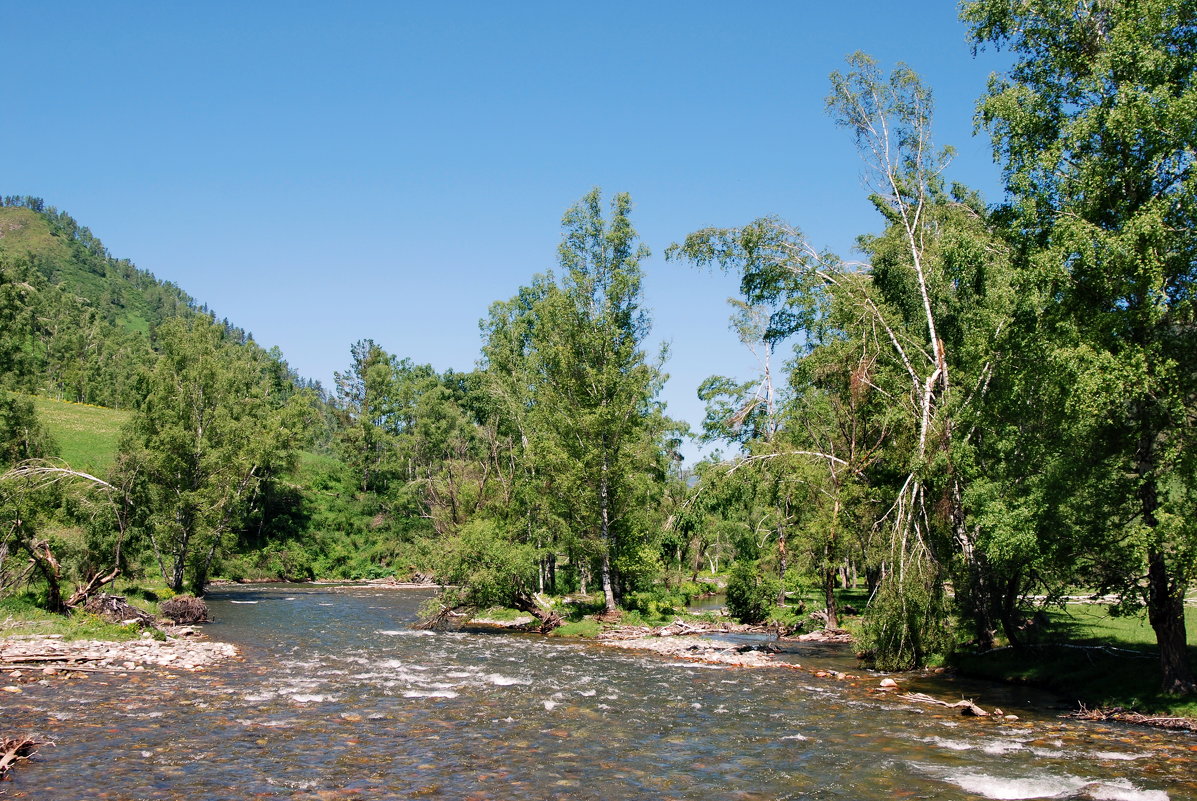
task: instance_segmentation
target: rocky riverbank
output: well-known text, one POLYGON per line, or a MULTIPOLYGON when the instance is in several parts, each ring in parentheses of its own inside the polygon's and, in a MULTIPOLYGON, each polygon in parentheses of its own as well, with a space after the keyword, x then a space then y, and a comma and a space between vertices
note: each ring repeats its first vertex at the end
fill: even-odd
POLYGON ((117 641, 66 640, 60 635, 13 635, 0 640, 0 669, 5 677, 16 682, 3 690, 11 692, 23 681, 38 680, 58 674, 101 673, 121 673, 159 669, 195 671, 237 656, 239 651, 232 645, 199 638, 190 627, 176 627, 169 630, 165 639, 156 639, 147 633, 137 640, 117 641))
MULTIPOLYGON (((710 638, 702 635, 771 633, 769 629, 726 622, 715 624, 695 624, 681 621, 662 627, 618 627, 601 632, 596 639, 600 644, 624 649, 650 651, 675 658, 741 667, 772 667, 801 668, 795 663, 778 661, 773 655, 780 650, 778 643, 786 640, 745 643, 733 643, 710 638)), ((836 630, 825 630, 795 637, 795 641, 846 642, 851 640, 847 633, 836 630)))

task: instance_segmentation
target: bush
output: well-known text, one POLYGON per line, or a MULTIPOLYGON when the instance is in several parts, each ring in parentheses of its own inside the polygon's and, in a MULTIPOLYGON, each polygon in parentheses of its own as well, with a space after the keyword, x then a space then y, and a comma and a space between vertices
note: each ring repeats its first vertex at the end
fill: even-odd
POLYGON ((626 594, 621 600, 623 606, 626 610, 640 613, 645 619, 660 619, 675 616, 684 612, 686 602, 683 596, 670 592, 664 588, 656 588, 651 590, 626 594))
POLYGON ((755 562, 737 562, 730 572, 727 588, 727 608, 732 617, 741 623, 758 624, 768 621, 773 612, 780 588, 780 583, 775 577, 763 575, 755 562))
POLYGON ((953 622, 941 584, 911 570, 904 585, 899 586, 896 579, 883 581, 865 612, 860 642, 868 659, 876 669, 884 671, 908 670, 924 666, 933 658, 951 653, 955 635, 953 622))
POLYGON ((676 591, 684 600, 684 605, 689 605, 698 597, 713 594, 719 591, 719 586, 713 582, 704 581, 698 582, 686 581, 679 586, 676 591))

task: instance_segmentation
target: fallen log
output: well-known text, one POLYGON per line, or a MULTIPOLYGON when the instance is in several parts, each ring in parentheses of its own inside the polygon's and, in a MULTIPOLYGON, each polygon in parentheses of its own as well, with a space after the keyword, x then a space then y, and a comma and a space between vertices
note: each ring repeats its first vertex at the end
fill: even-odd
POLYGON ((1089 709, 1082 705, 1079 710, 1063 715, 1063 717, 1093 721, 1107 722, 1111 721, 1150 726, 1175 731, 1188 731, 1197 732, 1197 719, 1183 717, 1165 716, 1150 716, 1117 707, 1110 709, 1089 709))
POLYGON ((120 568, 114 568, 109 574, 103 574, 97 571, 93 573, 86 583, 78 587, 66 602, 67 607, 74 608, 86 603, 98 589, 114 581, 120 574, 120 568))
POLYGON ((968 716, 987 717, 991 714, 969 700, 963 699, 956 702, 949 702, 938 699, 923 693, 906 693, 896 696, 901 699, 913 702, 932 704, 948 708, 961 709, 960 714, 968 716))
POLYGON ((78 654, 73 655, 59 654, 7 654, 0 656, 0 660, 6 663, 15 662, 43 662, 72 663, 77 661, 82 662, 99 662, 107 656, 78 654))

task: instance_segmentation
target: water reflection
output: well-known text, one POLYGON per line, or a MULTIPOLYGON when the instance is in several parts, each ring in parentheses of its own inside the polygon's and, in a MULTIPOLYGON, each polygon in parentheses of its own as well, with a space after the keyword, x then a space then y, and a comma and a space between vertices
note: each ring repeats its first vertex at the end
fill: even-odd
POLYGON ((275 585, 216 592, 210 636, 240 644, 245 660, 197 674, 92 678, 28 687, 25 695, 4 700, 6 728, 43 732, 60 743, 8 784, 8 796, 44 799, 390 799, 394 798, 499 799, 745 799, 1000 798, 1197 799, 1196 737, 1058 720, 1054 711, 1023 707, 1017 693, 997 703, 1021 715, 1017 724, 973 720, 868 694, 866 686, 784 669, 747 671, 685 662, 534 636, 415 632, 409 626, 426 594, 419 591, 275 585))

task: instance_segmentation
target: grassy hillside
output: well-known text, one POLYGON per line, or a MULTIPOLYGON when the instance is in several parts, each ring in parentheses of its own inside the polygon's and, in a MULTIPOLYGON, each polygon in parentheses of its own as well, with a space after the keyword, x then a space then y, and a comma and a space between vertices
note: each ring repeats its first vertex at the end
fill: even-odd
POLYGON ((0 252, 18 256, 30 255, 45 263, 58 263, 68 261, 72 256, 70 247, 64 239, 53 234, 48 221, 41 215, 29 209, 17 207, 0 207, 0 252))
POLYGON ((53 400, 45 398, 34 398, 34 403, 40 418, 50 431, 60 447, 61 458, 74 468, 88 472, 102 472, 111 465, 115 457, 120 429, 131 416, 130 412, 53 400))

